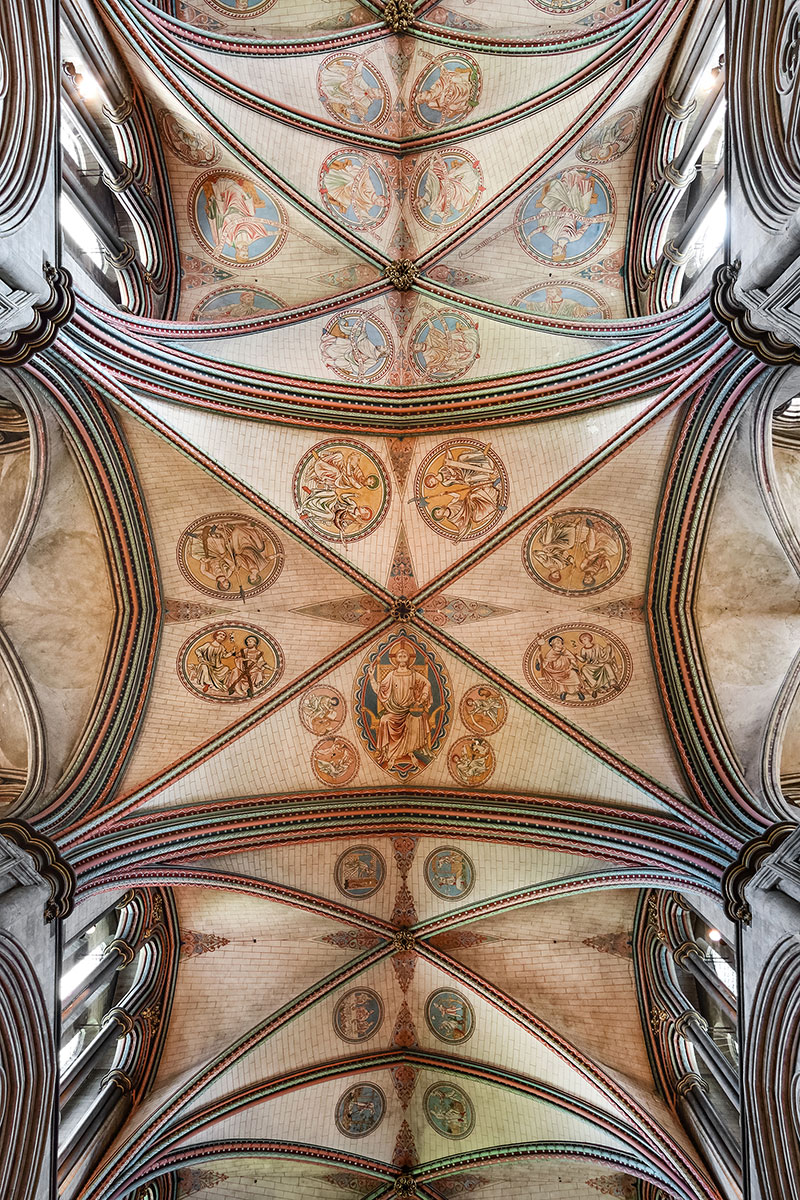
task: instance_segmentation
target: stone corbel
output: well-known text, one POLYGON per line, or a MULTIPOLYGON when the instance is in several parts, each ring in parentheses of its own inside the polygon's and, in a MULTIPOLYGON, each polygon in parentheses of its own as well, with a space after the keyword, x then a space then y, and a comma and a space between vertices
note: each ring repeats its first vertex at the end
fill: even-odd
POLYGON ((729 919, 748 925, 752 922, 752 912, 745 894, 745 889, 765 861, 789 836, 798 827, 790 822, 779 822, 743 846, 736 861, 726 870, 722 880, 722 889, 724 900, 724 910, 729 919))
POLYGON ((0 838, 23 852, 34 864, 35 879, 29 879, 28 884, 44 882, 49 886, 50 894, 44 909, 44 918, 46 922, 67 917, 72 910, 76 880, 72 868, 61 856, 53 843, 26 823, 19 820, 0 821, 0 838))
POLYGON ((48 298, 31 306, 34 314, 32 321, 24 328, 14 331, 4 340, 0 342, 0 366, 20 366, 39 351, 47 347, 55 338, 61 325, 70 319, 74 310, 75 301, 70 273, 64 269, 54 267, 48 263, 44 269, 44 275, 50 289, 48 298))

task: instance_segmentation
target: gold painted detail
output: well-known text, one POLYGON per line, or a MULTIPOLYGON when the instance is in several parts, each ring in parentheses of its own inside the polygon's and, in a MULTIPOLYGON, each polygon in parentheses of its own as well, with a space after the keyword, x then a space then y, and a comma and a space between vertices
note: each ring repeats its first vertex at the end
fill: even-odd
POLYGON ((396 1196, 411 1197, 418 1195, 416 1182, 411 1174, 403 1172, 394 1180, 394 1193, 396 1196))
POLYGON ((413 933, 407 929, 401 929, 395 934, 394 941, 394 946, 395 952, 406 952, 415 950, 415 938, 413 933))
POLYGON ((414 614, 414 609, 412 604, 408 597, 401 596, 396 598, 392 603, 390 612, 393 620, 400 622, 410 620, 414 614))
POLYGON ((399 259, 387 265, 384 274, 398 291, 410 290, 418 274, 418 269, 415 263, 409 259, 399 259))
POLYGON ((408 31, 413 21, 413 9, 411 0, 386 0, 384 11, 384 20, 394 34, 402 34, 408 31))

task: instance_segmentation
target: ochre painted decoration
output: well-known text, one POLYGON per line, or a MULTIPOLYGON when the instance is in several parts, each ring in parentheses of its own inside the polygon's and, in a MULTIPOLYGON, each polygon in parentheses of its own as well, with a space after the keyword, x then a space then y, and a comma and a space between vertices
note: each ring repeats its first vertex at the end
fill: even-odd
POLYGON ((386 865, 383 856, 376 850, 367 846, 356 846, 344 851, 337 860, 334 871, 334 878, 339 891, 349 898, 355 900, 364 900, 375 894, 382 887, 386 877, 386 865))
POLYGON ((547 265, 560 264, 575 266, 596 255, 610 236, 615 212, 615 200, 611 184, 596 171, 573 167, 565 169, 551 176, 524 197, 517 211, 515 229, 522 248, 536 260, 547 265))
POLYGON ((460 738, 456 743, 450 746, 448 753, 448 770, 458 785, 469 787, 475 787, 483 785, 493 773, 495 766, 495 758, 493 749, 487 740, 478 736, 460 738))
POLYGON ((640 110, 635 107, 626 107, 608 116, 592 130, 581 143, 577 153, 578 157, 584 162, 601 165, 619 158, 633 143, 638 133, 640 122, 640 110))
POLYGON ((371 989, 363 988, 356 988, 343 995, 334 1008, 333 1023, 336 1034, 343 1040, 350 1042, 360 1042, 368 1039, 378 1032, 383 1021, 384 1013, 381 997, 371 989))
POLYGON ((549 629, 537 636, 527 649, 523 665, 525 676, 533 688, 549 700, 575 707, 589 707, 608 702, 618 696, 629 683, 632 672, 631 656, 622 641, 609 631, 593 625, 578 623, 549 629))
POLYGON ((339 729, 345 719, 347 708, 344 697, 337 689, 326 683, 311 688, 301 696, 298 707, 301 722, 306 729, 317 737, 327 736, 339 729))
POLYGON ((413 215, 420 224, 431 229, 445 229, 453 227, 465 219, 475 207, 484 189, 482 171, 478 160, 465 149, 448 148, 436 150, 422 159, 413 175, 410 188, 410 202, 413 215))
POLYGON ((424 867, 424 878, 427 885, 434 894, 448 900, 460 899, 470 892, 475 882, 475 870, 471 859, 460 849, 450 846, 443 846, 436 849, 428 855, 424 867))
POLYGON ((429 1088, 425 1094, 423 1105, 426 1118, 433 1129, 446 1138, 457 1140, 468 1136, 475 1124, 475 1115, 473 1103, 462 1089, 454 1085, 446 1083, 436 1083, 429 1088))
POLYGON ((260 184, 235 172, 216 170, 203 175, 194 183, 189 202, 189 218, 195 236, 202 247, 214 257, 225 264, 241 268, 248 268, 269 260, 279 252, 286 238, 288 226, 282 207, 260 184))
POLYGON ((611 313, 609 305, 598 295, 582 285, 578 286, 571 280, 556 280, 544 282, 525 291, 514 298, 512 305, 524 312, 545 317, 571 321, 582 320, 599 320, 610 319, 611 313))
POLYGON ((439 1040, 452 1044, 466 1041, 473 1033, 475 1025, 475 1015, 472 1007, 465 997, 455 990, 444 988, 433 992, 427 999, 425 1012, 426 1020, 430 1029, 439 1040))
POLYGON ((409 349, 412 368, 419 377, 431 383, 439 383, 460 378, 470 370, 479 356, 480 338, 477 324, 463 313, 453 310, 442 310, 426 317, 417 324, 410 338, 409 349))
POLYGON ((168 109, 162 107, 158 114, 158 124, 164 142, 169 150, 183 162, 196 167, 209 167, 218 160, 220 153, 211 136, 197 125, 183 122, 168 109))
POLYGON ((211 7, 229 17, 239 19, 246 19, 260 16, 274 6, 277 0, 206 0, 211 7))
POLYGON ((410 106, 416 121, 422 126, 429 129, 440 129, 459 123, 478 105, 482 83, 481 72, 476 61, 464 53, 448 53, 439 57, 419 74, 412 88, 410 106))
POLYGON ((535 581, 550 591, 572 594, 594 593, 610 587, 619 580, 627 568, 630 560, 630 543, 626 532, 618 522, 607 514, 589 509, 558 510, 536 522, 524 543, 522 554, 526 570, 535 581))
POLYGON ((351 440, 332 439, 313 446, 301 459, 296 469, 293 482, 295 504, 302 520, 324 538, 342 543, 365 537, 377 527, 386 515, 390 496, 390 485, 386 467, 374 451, 361 443, 351 440))
POLYGON ((380 1123, 384 1115, 386 1102, 382 1089, 375 1084, 363 1083, 352 1086, 340 1097, 335 1110, 335 1122, 341 1133, 350 1138, 361 1138, 374 1131, 380 1123))
POLYGON ((450 690, 442 665, 427 646, 410 634, 395 634, 384 641, 364 659, 357 676, 354 692, 354 713, 366 751, 376 764, 402 781, 419 773, 436 757, 446 732, 450 709, 450 690))
POLYGON ((469 689, 462 698, 459 708, 459 714, 463 723, 471 732, 481 735, 496 733, 505 723, 508 711, 505 699, 500 691, 496 687, 489 685, 476 685, 469 689))
POLYGON ((351 382, 375 382, 386 374, 395 359, 394 343, 387 327, 374 313, 359 310, 352 310, 333 317, 324 328, 320 341, 320 352, 324 365, 341 377, 351 382))
POLYGON ((345 148, 341 148, 326 157, 320 169, 319 178, 319 188, 322 201, 330 213, 353 229, 363 230, 375 228, 381 224, 390 210, 392 190, 380 160, 361 151, 345 148))
POLYGON ((284 560, 283 547, 276 535, 261 522, 237 512, 211 513, 195 520, 182 534, 177 547, 177 560, 182 574, 197 589, 216 598, 239 601, 262 593, 275 582, 281 571, 284 560))
POLYGON ((588 6, 593 0, 528 0, 533 6, 548 13, 565 14, 572 13, 588 6))
POLYGON ((228 287, 215 290, 205 297, 193 310, 189 319, 194 322, 207 324, 258 319, 272 312, 281 310, 284 306, 281 300, 267 292, 255 289, 232 289, 228 287))
POLYGON ((312 752, 311 759, 312 770, 321 783, 330 788, 342 787, 351 781, 357 773, 359 766, 359 757, 355 747, 347 740, 339 736, 326 738, 316 744, 312 752))
POLYGON ((326 110, 337 122, 359 128, 378 128, 387 120, 390 110, 390 95, 388 87, 376 67, 366 58, 353 53, 331 55, 320 66, 317 78, 319 99, 326 110))
POLYGON ((508 505, 509 483, 505 466, 489 444, 471 438, 456 438, 440 444, 427 454, 417 471, 414 494, 417 508, 424 521, 440 535, 454 541, 471 540, 485 535, 498 521, 508 505))
POLYGON ((283 655, 276 641, 266 632, 258 627, 240 622, 208 625, 186 640, 178 653, 177 666, 179 678, 186 688, 196 696, 214 702, 238 702, 253 699, 263 694, 276 683, 283 670, 283 655))

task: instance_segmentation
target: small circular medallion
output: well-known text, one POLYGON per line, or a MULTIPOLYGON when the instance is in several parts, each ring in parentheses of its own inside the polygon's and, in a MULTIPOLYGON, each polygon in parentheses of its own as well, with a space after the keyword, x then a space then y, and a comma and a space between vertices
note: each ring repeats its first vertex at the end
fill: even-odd
POLYGON ((190 316, 190 321, 200 323, 223 323, 234 321, 255 320, 283 308, 282 302, 276 297, 262 290, 250 289, 233 289, 226 287, 215 290, 205 297, 193 310, 190 316))
POLYGON ((556 265, 576 266, 586 261, 598 252, 610 236, 615 212, 615 200, 611 184, 597 172, 583 168, 567 168, 551 176, 532 190, 522 201, 516 215, 515 230, 522 248, 536 260, 549 266, 556 265))
POLYGON ((377 128, 385 122, 390 113, 390 95, 388 87, 375 66, 367 59, 351 53, 332 55, 321 64, 317 78, 319 99, 330 115, 340 123, 360 128, 377 128))
POLYGON ((462 313, 452 310, 442 310, 420 322, 413 331, 410 341, 410 356, 413 369, 422 378, 432 383, 444 382, 460 378, 470 370, 479 355, 480 341, 477 325, 462 313))
POLYGON ((334 878, 339 891, 350 899, 361 900, 366 899, 377 893, 382 886, 386 876, 386 866, 382 855, 375 849, 365 846, 356 846, 344 851, 337 860, 334 871, 334 878))
POLYGON ((593 0, 528 0, 535 7, 551 14, 568 14, 579 10, 588 6, 593 0))
POLYGON ((508 711, 505 699, 499 690, 489 685, 476 685, 467 691, 461 701, 459 711, 462 722, 470 731, 480 735, 495 734, 505 723, 508 711))
POLYGON ((410 107, 418 123, 428 129, 441 129, 458 123, 472 111, 478 103, 481 90, 481 73, 476 61, 466 54, 448 53, 439 57, 419 74, 412 89, 410 107))
POLYGON ((265 693, 279 678, 283 669, 283 656, 277 642, 267 633, 258 627, 237 622, 228 622, 206 626, 186 640, 178 653, 177 667, 180 680, 191 693, 205 700, 228 703, 251 700, 265 693))
POLYGON ((521 311, 535 315, 555 319, 573 321, 579 320, 594 321, 610 319, 611 311, 607 303, 598 295, 582 285, 577 287, 572 281, 564 280, 543 283, 520 294, 512 300, 512 305, 521 311))
POLYGON ((360 1138, 372 1132, 379 1124, 385 1112, 385 1094, 376 1084, 357 1084, 350 1088, 340 1097, 335 1110, 335 1122, 341 1133, 350 1138, 360 1138))
POLYGON ((473 1033, 475 1021, 474 1010, 465 997, 456 991, 446 988, 437 990, 428 997, 425 1010, 427 1023, 432 1032, 439 1040, 450 1043, 465 1042, 473 1033))
POLYGON ((261 522, 239 513, 224 512, 209 514, 194 521, 183 533, 177 546, 177 560, 182 574, 199 591, 220 599, 240 601, 246 596, 256 596, 274 583, 280 574, 284 560, 283 547, 275 534, 261 522))
POLYGON ((589 707, 608 702, 620 694, 630 681, 632 670, 631 656, 622 641, 609 631, 593 625, 576 624, 552 628, 539 635, 528 647, 523 664, 525 677, 533 688, 549 700, 573 707, 589 707))
POLYGON ((448 754, 448 769, 455 782, 467 787, 481 786, 490 778, 495 766, 495 758, 493 750, 489 742, 478 735, 460 739, 450 747, 448 754))
POLYGON ((580 144, 577 154, 580 159, 588 163, 601 165, 619 158, 633 144, 638 132, 640 121, 640 109, 633 107, 627 107, 611 115, 595 127, 580 144))
POLYGON ((467 1137, 472 1130, 475 1122, 474 1106, 464 1091, 452 1084, 438 1083, 431 1086, 425 1094, 423 1105, 426 1118, 431 1126, 444 1137, 456 1140, 467 1137))
POLYGON ((320 196, 329 212, 351 228, 365 230, 377 227, 382 223, 389 211, 391 203, 391 189, 379 159, 359 151, 342 148, 326 157, 320 170, 319 181, 320 196))
POLYGON ((355 310, 340 314, 330 320, 323 330, 320 342, 320 350, 324 365, 349 382, 375 382, 386 374, 394 360, 395 354, 393 341, 386 325, 371 313, 355 310))
POLYGON ((467 895, 474 885, 475 879, 474 865, 469 857, 460 849, 445 846, 438 848, 428 855, 424 867, 424 877, 427 885, 433 893, 448 900, 459 899, 467 895))
POLYGON ((386 469, 375 452, 359 442, 333 439, 313 446, 301 459, 296 469, 293 482, 294 499, 300 518, 325 539, 341 543, 365 537, 377 527, 385 517, 389 505, 390 487, 386 469))
POLYGON ((345 718, 347 709, 345 699, 337 689, 327 684, 312 687, 302 695, 298 705, 301 722, 308 731, 318 737, 327 736, 340 728, 345 718))
POLYGON ((483 177, 479 161, 465 150, 448 148, 434 151, 423 159, 413 176, 410 189, 410 199, 413 215, 421 225, 431 229, 451 228, 465 219, 475 207, 483 190, 483 177))
POLYGON ((374 991, 364 988, 357 988, 348 992, 339 1000, 334 1009, 333 1022, 335 1031, 340 1038, 349 1042, 359 1042, 367 1040, 379 1030, 383 1020, 383 1007, 381 999, 374 991))
POLYGON ((508 505, 509 491, 508 476, 504 465, 490 445, 475 439, 457 438, 437 445, 423 460, 416 475, 414 495, 417 509, 425 522, 441 536, 457 542, 482 537, 497 523, 508 505))
POLYGON ((259 16, 273 7, 277 0, 208 0, 209 5, 217 11, 231 18, 238 19, 248 19, 259 16))
POLYGON ((630 560, 630 544, 627 534, 620 524, 608 515, 594 510, 561 510, 544 517, 534 525, 523 545, 523 562, 528 573, 536 582, 550 591, 572 594, 594 593, 605 589, 617 582, 627 568, 630 560))
POLYGON ((194 183, 189 200, 189 216, 194 234, 201 246, 217 260, 229 266, 245 269, 267 261, 278 253, 286 239, 287 221, 282 209, 260 184, 238 173, 216 169, 203 175, 194 183))
POLYGON ((164 141, 171 152, 182 161, 195 167, 208 167, 218 160, 220 153, 211 136, 199 126, 187 124, 181 121, 168 109, 162 108, 158 115, 158 123, 164 141))
POLYGON ((343 737, 327 737, 315 745, 311 757, 311 765, 314 773, 321 783, 332 789, 342 787, 352 780, 358 771, 359 757, 355 747, 343 737))

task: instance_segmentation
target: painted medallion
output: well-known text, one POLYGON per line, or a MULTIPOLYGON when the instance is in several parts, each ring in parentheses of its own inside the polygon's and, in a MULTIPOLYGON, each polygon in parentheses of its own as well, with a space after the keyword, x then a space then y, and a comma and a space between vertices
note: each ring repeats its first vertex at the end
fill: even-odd
POLYGON ((414 494, 417 509, 425 522, 441 536, 457 542, 481 537, 495 525, 507 508, 509 495, 508 476, 505 467, 490 445, 470 438, 457 438, 440 444, 423 459, 416 476, 414 494))
POLYGON ((474 208, 483 190, 483 179, 480 164, 476 158, 463 149, 446 148, 434 151, 423 159, 413 176, 410 189, 410 201, 413 214, 420 224, 432 229, 450 228, 464 220, 474 208))
POLYGON ((346 702, 341 693, 330 685, 325 684, 312 687, 301 696, 298 707, 301 721, 304 727, 317 737, 327 736, 340 728, 346 716, 346 702))
POLYGON ((495 757, 490 743, 478 735, 459 739, 448 751, 448 769, 455 782, 468 787, 478 787, 489 779, 495 767, 495 757))
POLYGON ((236 622, 206 626, 185 641, 178 654, 177 667, 180 680, 190 692, 208 701, 233 702, 251 700, 265 693, 279 678, 283 669, 283 655, 277 643, 268 633, 258 627, 236 622))
POLYGON ((476 685, 467 691, 461 701, 459 711, 462 722, 471 732, 481 735, 495 734, 505 723, 508 711, 505 699, 498 689, 490 685, 476 685))
POLYGON ((359 765, 358 753, 353 745, 345 739, 339 736, 326 738, 316 744, 311 754, 311 766, 317 778, 329 788, 339 788, 350 782, 357 773, 359 765))
POLYGON ((431 1126, 443 1136, 452 1139, 461 1139, 469 1135, 473 1128, 475 1121, 474 1106, 464 1091, 452 1084, 438 1083, 430 1087, 425 1094, 423 1105, 426 1118, 431 1126))
POLYGON ((324 204, 331 214, 352 228, 362 230, 374 228, 380 225, 389 211, 391 202, 391 189, 379 159, 360 151, 343 148, 331 154, 323 161, 319 176, 319 191, 324 204))
POLYGON ((633 107, 629 107, 612 114, 594 128, 582 142, 577 152, 578 157, 585 162, 600 165, 617 159, 633 144, 638 132, 640 120, 640 109, 633 107))
POLYGON ((321 356, 325 366, 350 382, 375 382, 387 372, 394 360, 394 345, 386 325, 372 313, 358 310, 352 310, 338 315, 331 319, 323 330, 320 343, 321 356))
POLYGON ((239 601, 262 593, 276 581, 284 564, 283 547, 276 535, 261 522, 237 512, 211 513, 194 521, 182 534, 177 547, 177 561, 182 574, 197 589, 216 598, 239 601))
POLYGON ((368 988, 357 988, 348 992, 339 1000, 334 1009, 333 1022, 335 1031, 340 1038, 349 1042, 359 1042, 367 1040, 379 1030, 383 1020, 383 1004, 377 993, 368 988))
POLYGON ((599 251, 610 235, 615 213, 615 201, 612 186, 599 173, 582 168, 568 168, 551 176, 527 195, 518 208, 515 227, 518 239, 524 250, 538 261, 547 265, 560 264, 574 266, 586 261, 599 251))
POLYGON ((611 319, 611 310, 603 299, 583 285, 579 286, 568 280, 558 280, 550 282, 543 283, 516 296, 512 302, 513 306, 524 312, 550 318, 573 321, 578 320, 598 320, 611 319))
POLYGON ((535 7, 551 14, 568 14, 579 10, 588 6, 593 0, 528 0, 535 7))
POLYGON ((334 877, 338 890, 349 898, 355 900, 367 899, 376 893, 383 885, 386 875, 386 866, 382 855, 375 849, 365 846, 357 846, 348 849, 338 857, 334 871, 334 877))
POLYGON ((302 520, 324 538, 342 543, 365 537, 377 527, 386 515, 390 496, 390 486, 385 466, 373 451, 359 442, 334 439, 313 446, 301 459, 296 469, 293 482, 295 504, 302 520))
POLYGON ((626 570, 630 560, 630 542, 623 527, 607 514, 591 510, 562 510, 551 514, 537 522, 526 539, 523 548, 523 561, 527 571, 536 582, 551 591, 575 594, 593 593, 611 587, 626 570))
POLYGON ((385 1094, 376 1084, 357 1084, 350 1088, 340 1097, 335 1110, 335 1122, 341 1133, 350 1138, 360 1138, 370 1133, 381 1123, 385 1110, 385 1094))
POLYGON ((410 351, 412 367, 421 378, 432 383, 450 381, 461 377, 469 371, 478 357, 480 344, 477 324, 464 314, 453 310, 441 310, 421 321, 416 327, 410 339, 410 351))
POLYGON ((219 151, 210 135, 199 126, 187 124, 181 121, 168 109, 162 108, 158 114, 158 124, 164 141, 170 151, 183 162, 196 167, 209 167, 219 158, 219 151))
POLYGON ((283 210, 261 185, 237 173, 218 170, 202 175, 194 184, 189 201, 189 216, 195 236, 204 249, 224 264, 242 268, 248 268, 272 258, 279 252, 286 238, 287 222, 283 210))
POLYGON ((575 624, 548 629, 534 640, 527 649, 523 665, 525 677, 534 689, 550 700, 573 707, 589 707, 608 702, 620 694, 630 681, 632 670, 631 656, 622 641, 609 631, 593 625, 575 624))
POLYGON ((462 851, 456 848, 447 846, 438 848, 428 855, 424 867, 424 878, 427 885, 433 893, 447 900, 460 899, 469 893, 475 883, 475 870, 471 859, 462 851))
POLYGON ((424 769, 436 756, 446 733, 450 709, 450 690, 442 665, 428 647, 411 634, 393 634, 367 656, 358 673, 354 693, 354 713, 365 749, 376 764, 396 778, 404 780, 424 769))
POLYGON ((232 321, 254 320, 284 308, 282 302, 276 297, 262 290, 244 288, 243 289, 220 288, 206 296, 195 308, 190 315, 190 321, 201 323, 220 323, 232 321))
POLYGON ((464 996, 448 987, 436 991, 427 998, 425 1013, 427 1024, 435 1036, 442 1041, 450 1043, 457 1043, 465 1041, 470 1037, 474 1029, 475 1021, 474 1010, 464 996))
POLYGON ((377 69, 369 60, 354 53, 333 54, 321 64, 317 78, 319 99, 330 115, 338 122, 355 127, 378 127, 384 123, 390 113, 390 94, 387 86, 377 69))
POLYGON ((277 0, 208 0, 209 5, 217 11, 222 13, 229 17, 239 19, 247 19, 261 15, 273 7, 277 0))
POLYGON ((415 118, 419 124, 429 129, 441 129, 455 124, 464 119, 478 103, 482 86, 481 73, 476 61, 466 54, 450 53, 441 56, 423 70, 416 80, 411 93, 410 105, 415 118))

